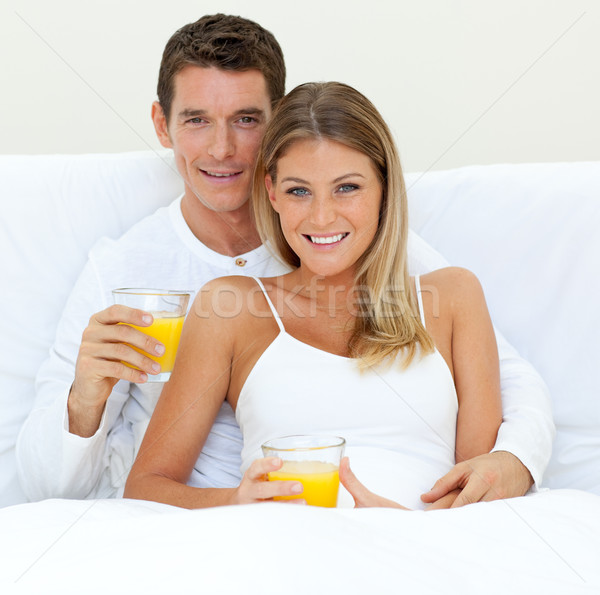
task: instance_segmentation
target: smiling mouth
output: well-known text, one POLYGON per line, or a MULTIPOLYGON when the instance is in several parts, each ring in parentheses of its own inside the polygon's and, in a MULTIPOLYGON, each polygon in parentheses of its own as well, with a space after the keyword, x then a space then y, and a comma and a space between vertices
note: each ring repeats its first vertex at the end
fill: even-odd
POLYGON ((211 177, 220 178, 224 178, 233 177, 238 175, 242 173, 241 171, 224 173, 217 172, 213 172, 201 169, 200 171, 201 171, 205 174, 211 177))
POLYGON ((311 243, 323 245, 332 244, 339 242, 350 234, 347 232, 329 236, 318 236, 304 235, 311 243))

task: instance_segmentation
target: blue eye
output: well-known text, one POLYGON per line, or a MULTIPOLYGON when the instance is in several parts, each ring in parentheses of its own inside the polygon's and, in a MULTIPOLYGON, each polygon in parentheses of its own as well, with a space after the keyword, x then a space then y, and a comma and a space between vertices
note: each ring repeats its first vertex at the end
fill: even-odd
POLYGON ((354 191, 354 190, 358 189, 358 186, 354 184, 344 184, 340 186, 338 190, 341 192, 345 193, 354 191))
POLYGON ((288 194, 292 194, 296 196, 303 197, 309 195, 309 191, 305 188, 299 187, 295 187, 297 188, 291 188, 285 192, 288 194))
POLYGON ((204 121, 202 118, 198 117, 194 117, 189 119, 188 118, 187 122, 193 124, 200 124, 204 122, 204 121))

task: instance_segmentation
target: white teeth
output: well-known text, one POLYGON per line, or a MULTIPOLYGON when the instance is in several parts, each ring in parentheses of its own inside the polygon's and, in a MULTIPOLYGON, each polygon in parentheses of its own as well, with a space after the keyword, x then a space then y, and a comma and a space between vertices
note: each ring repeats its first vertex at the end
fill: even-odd
POLYGON ((229 173, 215 173, 207 171, 205 173, 211 176, 216 177, 228 177, 236 175, 239 172, 229 173))
POLYGON ((323 237, 309 236, 311 241, 312 242, 318 244, 330 244, 335 243, 340 241, 348 234, 343 233, 332 236, 323 237))

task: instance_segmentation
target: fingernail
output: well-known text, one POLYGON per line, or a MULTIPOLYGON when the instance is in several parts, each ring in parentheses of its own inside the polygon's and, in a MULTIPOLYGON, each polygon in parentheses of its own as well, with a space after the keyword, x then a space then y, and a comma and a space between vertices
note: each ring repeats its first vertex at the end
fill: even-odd
POLYGON ((153 320, 152 316, 148 315, 144 315, 142 319, 144 323, 149 324, 151 324, 153 320))
POLYGON ((292 493, 297 494, 302 493, 303 491, 303 485, 300 483, 296 483, 292 486, 291 491, 292 493))
POLYGON ((161 344, 157 344, 155 347, 155 351, 157 355, 162 356, 165 352, 165 346, 161 344))
POLYGON ((155 363, 152 366, 152 370, 157 373, 160 372, 161 368, 159 364, 155 363))
POLYGON ((148 377, 145 373, 142 373, 140 376, 140 382, 146 382, 148 377))

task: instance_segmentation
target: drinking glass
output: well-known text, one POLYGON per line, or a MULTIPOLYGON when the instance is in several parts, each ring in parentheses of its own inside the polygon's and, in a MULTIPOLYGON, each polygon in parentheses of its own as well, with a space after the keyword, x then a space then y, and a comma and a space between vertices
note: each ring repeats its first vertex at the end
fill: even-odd
POLYGON ((301 494, 288 496, 274 497, 275 500, 303 499, 310 505, 325 507, 336 507, 339 487, 339 465, 345 449, 345 439, 337 436, 303 435, 295 435, 276 438, 265 442, 262 446, 263 456, 268 457, 280 457, 283 461, 283 466, 278 470, 267 473, 269 481, 281 480, 298 481, 303 484, 304 489, 301 494))
POLYGON ((143 310, 152 314, 154 321, 149 327, 130 325, 161 342, 165 347, 165 353, 161 356, 152 356, 135 347, 134 349, 149 356, 161 365, 161 372, 156 375, 148 374, 148 382, 166 382, 170 377, 172 371, 191 292, 183 291, 142 288, 121 288, 112 290, 114 303, 143 310))

